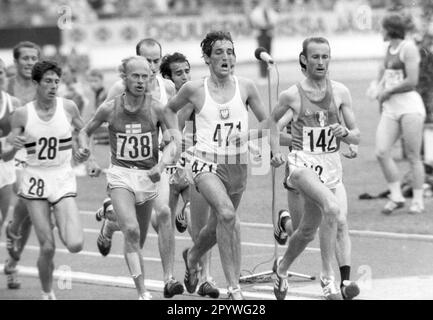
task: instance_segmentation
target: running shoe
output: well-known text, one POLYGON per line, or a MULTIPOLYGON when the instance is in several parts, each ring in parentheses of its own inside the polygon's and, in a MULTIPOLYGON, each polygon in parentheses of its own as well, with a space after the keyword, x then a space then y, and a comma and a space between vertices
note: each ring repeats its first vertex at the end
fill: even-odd
POLYGON ((409 214, 420 214, 424 211, 424 207, 421 203, 417 202, 412 202, 412 203, 409 210, 409 214))
POLYGON ((279 245, 285 245, 287 241, 288 237, 288 233, 285 230, 283 225, 282 224, 282 219, 286 217, 290 219, 290 214, 286 209, 285 211, 284 209, 279 211, 277 224, 274 228, 274 237, 276 241, 277 241, 279 245))
POLYGON ((360 289, 356 282, 345 280, 344 282, 343 280, 343 284, 341 287, 341 293, 344 300, 351 300, 360 294, 360 289))
POLYGON ((189 249, 185 249, 183 252, 183 257, 185 264, 186 269, 185 272, 184 283, 187 290, 191 294, 195 292, 198 284, 199 279, 198 278, 198 270, 193 270, 188 267, 187 258, 189 249))
POLYGON ((245 300, 245 299, 242 292, 240 287, 238 285, 237 288, 233 289, 232 287, 229 287, 227 293, 228 291, 228 298, 231 300, 245 300))
POLYGON ((185 209, 190 206, 190 202, 188 201, 187 201, 181 211, 179 211, 176 215, 175 223, 176 227, 176 228, 180 233, 184 233, 186 230, 188 225, 187 220, 185 213, 185 209))
POLYGON ((282 258, 283 257, 280 257, 275 261, 274 265, 273 270, 276 276, 276 278, 274 284, 274 294, 277 300, 284 300, 287 294, 288 288, 288 276, 281 276, 278 272, 278 267, 281 262, 282 258))
POLYGON ((383 209, 382 210, 382 214, 389 215, 394 211, 403 207, 404 207, 405 203, 405 201, 397 201, 389 200, 385 205, 383 209))
POLYGON ((325 301, 326 300, 343 300, 343 298, 341 292, 337 287, 335 284, 334 278, 325 279, 321 277, 320 280, 323 293, 325 301))
POLYGON ((42 300, 57 300, 55 295, 53 291, 52 291, 48 293, 42 291, 42 300))
POLYGON ((182 284, 180 282, 173 278, 171 278, 165 283, 164 288, 164 297, 167 298, 171 298, 175 295, 179 295, 183 293, 184 292, 184 288, 182 284))
POLYGON ((138 300, 152 300, 152 296, 150 292, 149 291, 145 291, 144 293, 139 296, 138 300))
POLYGON ((214 282, 207 280, 200 285, 197 293, 201 296, 206 297, 204 296, 208 296, 215 299, 219 297, 220 293, 218 288, 217 287, 214 282))
POLYGON ((111 249, 111 245, 112 243, 111 239, 108 238, 103 235, 103 230, 107 220, 104 220, 99 234, 97 240, 97 245, 98 249, 102 256, 104 256, 104 257, 108 255, 111 249))
POLYGON ((103 202, 103 206, 96 211, 95 216, 97 221, 99 222, 103 219, 106 219, 106 212, 109 210, 113 210, 111 198, 106 198, 103 202))
POLYGON ((4 272, 7 277, 7 287, 12 290, 16 289, 20 289, 21 285, 21 283, 18 279, 17 274, 18 276, 18 271, 16 267, 16 263, 12 263, 10 260, 6 260, 4 266, 4 272))
POLYGON ((13 234, 10 230, 10 226, 12 222, 10 221, 7 226, 6 229, 6 247, 8 252, 10 256, 13 260, 18 261, 20 260, 19 245, 19 241, 22 237, 13 234))

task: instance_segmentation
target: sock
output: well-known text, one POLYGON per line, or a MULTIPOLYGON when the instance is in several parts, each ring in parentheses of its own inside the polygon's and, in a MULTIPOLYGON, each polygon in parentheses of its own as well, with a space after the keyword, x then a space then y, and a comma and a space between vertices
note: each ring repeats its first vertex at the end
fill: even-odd
POLYGON ((400 183, 400 181, 395 181, 397 182, 388 183, 388 186, 391 194, 390 195, 392 200, 395 201, 404 201, 404 198, 402 194, 400 183))
POLYGON ((418 203, 423 204, 423 189, 413 189, 413 202, 414 202, 418 203))
POLYGON ((340 287, 344 286, 343 285, 343 281, 348 280, 350 279, 350 275, 351 267, 347 265, 346 265, 339 267, 340 271, 341 279, 340 287))

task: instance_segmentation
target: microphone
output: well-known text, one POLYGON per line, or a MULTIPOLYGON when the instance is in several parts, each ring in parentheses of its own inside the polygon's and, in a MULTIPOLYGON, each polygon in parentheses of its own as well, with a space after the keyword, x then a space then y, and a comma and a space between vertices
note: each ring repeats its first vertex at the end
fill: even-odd
POLYGON ((259 60, 263 61, 269 64, 274 64, 274 61, 271 56, 267 52, 265 48, 261 47, 260 47, 255 50, 255 57, 259 60))

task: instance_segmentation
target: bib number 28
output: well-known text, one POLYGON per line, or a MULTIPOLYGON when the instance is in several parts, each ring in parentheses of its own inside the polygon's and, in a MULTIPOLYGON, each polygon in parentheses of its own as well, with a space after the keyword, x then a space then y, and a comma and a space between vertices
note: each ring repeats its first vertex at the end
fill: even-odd
POLYGON ((28 191, 29 194, 35 196, 42 197, 44 193, 45 182, 41 179, 37 179, 33 177, 29 179, 30 187, 28 191))

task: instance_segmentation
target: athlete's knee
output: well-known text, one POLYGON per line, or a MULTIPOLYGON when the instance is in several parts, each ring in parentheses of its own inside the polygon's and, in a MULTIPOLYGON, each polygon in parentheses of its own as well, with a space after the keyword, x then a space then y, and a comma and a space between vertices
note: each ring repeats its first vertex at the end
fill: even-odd
POLYGON ((391 151, 388 149, 377 147, 375 150, 375 155, 377 159, 377 160, 381 161, 390 158, 391 154, 391 151))
POLYGON ((236 213, 233 207, 228 206, 224 206, 218 210, 218 221, 223 224, 232 226, 234 227, 237 221, 236 213))
POLYGON ((76 253, 80 252, 83 248, 84 241, 82 240, 78 240, 67 244, 67 248, 70 253, 76 253))
POLYGON ((324 218, 329 222, 333 222, 331 223, 337 222, 340 216, 340 208, 338 202, 334 199, 329 199, 325 204, 323 208, 323 212, 324 218))
POLYGON ((40 247, 40 256, 42 256, 47 259, 51 259, 54 257, 55 251, 55 246, 53 241, 47 240, 43 242, 40 247))
POLYGON ((420 152, 418 149, 417 151, 413 150, 407 150, 406 153, 406 157, 408 161, 412 166, 421 164, 421 157, 420 152))
POLYGON ((124 234, 125 240, 131 243, 139 243, 140 239, 140 233, 139 226, 137 225, 132 224, 130 225, 126 225, 124 229, 124 234))
POLYGON ((317 232, 317 227, 311 226, 302 226, 295 232, 297 233, 297 237, 301 239, 304 242, 309 242, 313 241, 317 232))
POLYGON ((159 210, 155 210, 157 223, 159 224, 163 223, 167 223, 171 221, 171 211, 168 205, 164 205, 160 208, 157 209, 159 210))

